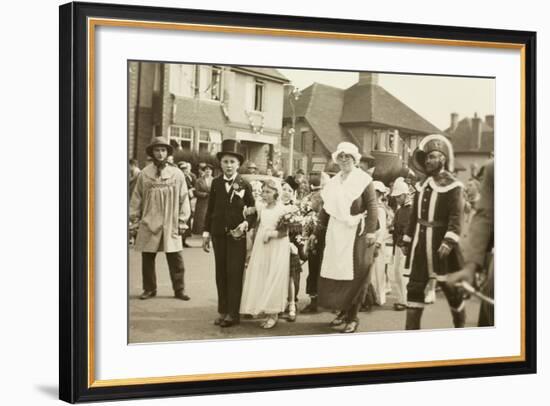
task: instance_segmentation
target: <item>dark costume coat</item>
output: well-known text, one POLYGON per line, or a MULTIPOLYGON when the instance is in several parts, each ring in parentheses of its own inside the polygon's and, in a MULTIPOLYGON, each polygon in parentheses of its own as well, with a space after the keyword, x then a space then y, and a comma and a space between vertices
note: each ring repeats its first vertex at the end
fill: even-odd
MULTIPOLYGON (((429 177, 422 182, 420 189, 415 196, 408 230, 402 241, 412 244, 406 265, 410 270, 410 280, 408 286, 408 302, 424 303, 424 289, 431 275, 441 276, 460 270, 463 265, 463 259, 459 244, 463 220, 463 185, 448 172, 444 171, 435 177, 429 177), (452 249, 446 258, 440 258, 438 250, 443 242, 452 249)), ((456 301, 460 301, 457 296, 456 301)))

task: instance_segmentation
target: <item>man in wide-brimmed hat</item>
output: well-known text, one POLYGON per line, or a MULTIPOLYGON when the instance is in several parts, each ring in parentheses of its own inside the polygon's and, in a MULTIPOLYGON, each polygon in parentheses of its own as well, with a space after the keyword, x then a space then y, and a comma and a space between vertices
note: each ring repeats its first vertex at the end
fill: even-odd
POLYGON ((255 204, 250 184, 237 173, 245 158, 239 151, 239 142, 232 140, 224 140, 221 151, 217 155, 223 174, 212 181, 205 219, 205 230, 203 234, 203 248, 206 252, 210 251, 211 241, 214 249, 218 298, 218 310, 219 316, 215 320, 215 324, 225 328, 240 323, 239 313, 246 255, 246 233, 249 227, 253 226, 255 215, 251 214, 245 217, 245 209, 254 208, 255 204))
MULTIPOLYGON (((407 295, 408 305, 406 323, 406 329, 419 329, 425 303, 433 303, 435 299, 435 288, 437 283, 445 281, 447 274, 460 270, 463 264, 462 255, 458 245, 460 240, 463 214, 463 186, 452 174, 454 167, 454 155, 451 143, 442 135, 434 134, 422 139, 418 148, 414 151, 411 163, 415 169, 426 175, 416 194, 407 232, 403 237, 403 250, 409 252, 406 267, 410 269, 410 278, 407 287, 407 295)), ((462 293, 455 288, 443 283, 439 283, 451 309, 454 327, 465 327, 465 314, 462 293)))
POLYGON ((175 297, 182 300, 190 300, 185 292, 184 275, 184 267, 181 236, 187 228, 187 222, 190 216, 190 209, 187 186, 182 172, 166 159, 174 152, 172 147, 164 137, 155 137, 146 149, 147 154, 153 160, 140 172, 130 202, 130 234, 137 234, 134 250, 142 252, 142 264, 143 292, 139 298, 143 300, 156 296, 157 292, 155 265, 155 259, 157 252, 165 252, 175 297))

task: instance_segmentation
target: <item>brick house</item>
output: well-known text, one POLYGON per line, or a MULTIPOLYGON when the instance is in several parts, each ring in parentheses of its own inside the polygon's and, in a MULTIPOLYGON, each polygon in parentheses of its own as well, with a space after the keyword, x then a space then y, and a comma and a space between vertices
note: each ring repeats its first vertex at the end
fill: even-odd
POLYGON ((294 102, 294 111, 289 97, 285 97, 282 144, 283 160, 288 159, 289 131, 292 126, 293 111, 295 115, 296 124, 294 144, 294 168, 301 168, 308 172, 323 170, 338 143, 344 141, 352 142, 358 146, 363 156, 370 158, 378 173, 394 172, 407 165, 410 154, 425 135, 442 132, 441 131, 379 85, 377 73, 360 72, 358 82, 347 89, 341 89, 319 83, 315 83, 302 91, 298 100, 294 102))
POLYGON ((450 127, 445 130, 445 134, 453 144, 456 161, 464 170, 458 172, 458 178, 465 183, 471 176, 470 168, 473 163, 479 168, 488 160, 493 157, 494 147, 494 115, 486 115, 484 120, 475 113, 473 117, 466 117, 460 120, 457 113, 451 113, 450 122, 450 127))
POLYGON ((152 62, 129 62, 129 156, 137 159, 142 166, 146 158, 145 149, 152 137, 161 135, 169 138, 171 144, 178 149, 214 155, 219 149, 223 139, 235 139, 240 141, 242 153, 246 159, 255 162, 260 169, 265 169, 275 150, 279 149, 282 123, 284 86, 289 80, 275 69, 231 66, 156 63, 152 62))

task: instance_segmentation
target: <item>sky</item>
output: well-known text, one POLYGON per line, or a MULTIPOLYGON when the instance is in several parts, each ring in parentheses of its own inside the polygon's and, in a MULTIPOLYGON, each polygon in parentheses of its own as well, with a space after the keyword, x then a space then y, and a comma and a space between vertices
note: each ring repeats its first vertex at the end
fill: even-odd
MULTIPOLYGON (((490 114, 495 114, 495 80, 488 78, 480 78, 441 76, 396 74, 387 74, 379 73, 379 84, 392 94, 442 131, 450 126, 450 115, 454 112, 459 114, 459 120, 465 117, 472 117, 475 113, 482 118, 490 114)), ((346 89, 358 81, 358 72, 321 71, 290 69, 278 69, 298 88, 303 89, 315 82, 346 89)))

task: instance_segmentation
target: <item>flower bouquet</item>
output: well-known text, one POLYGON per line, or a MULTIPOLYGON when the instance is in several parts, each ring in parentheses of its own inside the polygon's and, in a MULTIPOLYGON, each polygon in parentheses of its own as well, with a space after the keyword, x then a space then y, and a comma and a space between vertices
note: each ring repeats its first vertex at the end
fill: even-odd
POLYGON ((299 209, 293 206, 292 209, 288 211, 280 217, 276 226, 276 230, 281 231, 287 230, 290 233, 302 234, 302 227, 303 217, 299 209))

